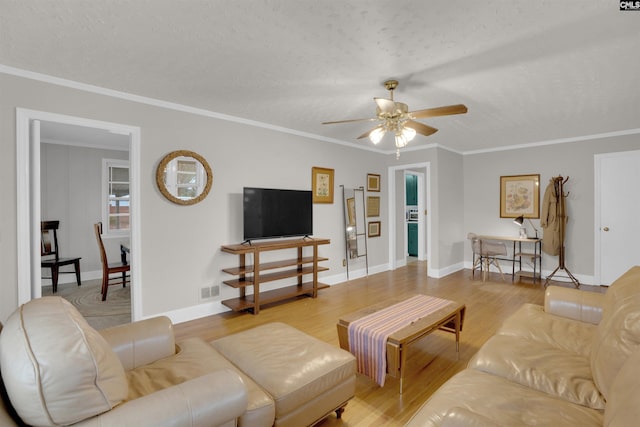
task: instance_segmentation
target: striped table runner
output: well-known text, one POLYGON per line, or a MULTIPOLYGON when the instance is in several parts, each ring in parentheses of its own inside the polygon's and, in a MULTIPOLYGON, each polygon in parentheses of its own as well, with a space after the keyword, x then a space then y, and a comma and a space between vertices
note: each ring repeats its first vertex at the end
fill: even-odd
POLYGON ((430 314, 452 303, 452 301, 424 295, 417 295, 406 300, 351 322, 348 327, 349 345, 350 351, 356 358, 359 373, 369 376, 381 386, 384 386, 387 365, 386 356, 386 345, 388 337, 393 333, 430 314))

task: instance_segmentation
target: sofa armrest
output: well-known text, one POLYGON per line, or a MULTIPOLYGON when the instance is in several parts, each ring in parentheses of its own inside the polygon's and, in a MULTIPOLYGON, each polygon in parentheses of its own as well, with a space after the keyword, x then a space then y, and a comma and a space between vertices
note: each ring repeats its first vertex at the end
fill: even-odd
POLYGON ((118 427, 125 426, 148 427, 164 426, 179 427, 206 427, 219 426, 234 420, 246 411, 248 398, 244 383, 238 374, 230 370, 220 370, 124 403, 107 412, 73 425, 80 427, 118 427))
POLYGON ((160 359, 174 355, 176 351, 172 321, 163 315, 153 318, 105 329, 99 331, 109 344, 120 360, 125 370, 130 370, 140 366, 148 364, 160 359))
POLYGON ((550 286, 546 288, 544 307, 545 312, 559 316, 594 324, 599 324, 602 314, 602 306, 604 299, 604 294, 595 292, 591 292, 556 286, 550 286))

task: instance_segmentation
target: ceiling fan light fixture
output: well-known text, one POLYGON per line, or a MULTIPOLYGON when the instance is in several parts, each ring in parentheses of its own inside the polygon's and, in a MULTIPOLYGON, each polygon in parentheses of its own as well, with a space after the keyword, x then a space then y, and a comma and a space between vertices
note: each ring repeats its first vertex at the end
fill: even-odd
POLYGON ((411 141, 415 138, 416 134, 416 130, 412 128, 407 127, 403 127, 402 131, 402 135, 406 138, 407 142, 411 141))
POLYGON ((398 132, 395 136, 395 146, 398 148, 402 148, 406 146, 408 142, 409 142, 407 138, 402 132, 398 132))
POLYGON ((380 127, 379 127, 375 129, 369 134, 369 137, 370 141, 374 144, 378 144, 382 139, 385 133, 386 132, 384 128, 380 127))

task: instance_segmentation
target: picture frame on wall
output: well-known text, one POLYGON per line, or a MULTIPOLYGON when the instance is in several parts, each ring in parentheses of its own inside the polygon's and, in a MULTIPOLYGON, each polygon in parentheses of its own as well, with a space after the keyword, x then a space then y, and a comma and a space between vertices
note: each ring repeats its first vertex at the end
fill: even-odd
POLYGON ((540 218, 540 175, 536 174, 526 175, 500 176, 500 218, 515 218, 522 216, 525 218, 540 218))
POLYGON ((374 192, 380 192, 380 175, 378 174, 367 174, 367 191, 374 192))
POLYGON ((368 237, 379 237, 381 234, 381 222, 379 221, 370 221, 368 224, 368 237))
POLYGON ((369 217, 376 217, 380 216, 380 197, 376 196, 368 196, 367 199, 367 211, 366 216, 369 217))
POLYGON ((334 200, 334 169, 318 167, 312 167, 312 203, 327 203, 332 204, 334 200))

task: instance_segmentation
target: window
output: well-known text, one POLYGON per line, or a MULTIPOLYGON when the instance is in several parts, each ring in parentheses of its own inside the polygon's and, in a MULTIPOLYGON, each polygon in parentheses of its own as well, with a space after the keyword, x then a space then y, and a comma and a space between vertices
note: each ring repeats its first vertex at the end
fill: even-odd
POLYGON ((102 211, 103 234, 128 234, 130 229, 130 193, 129 170, 129 162, 125 160, 121 160, 103 159, 103 201, 104 205, 102 211))

